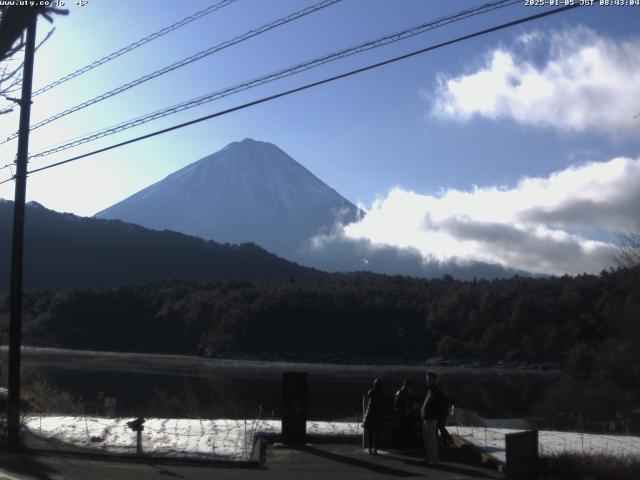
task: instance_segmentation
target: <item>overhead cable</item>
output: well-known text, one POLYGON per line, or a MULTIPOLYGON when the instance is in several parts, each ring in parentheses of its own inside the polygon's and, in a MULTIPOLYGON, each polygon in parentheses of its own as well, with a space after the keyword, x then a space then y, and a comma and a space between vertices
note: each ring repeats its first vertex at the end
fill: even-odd
MULTIPOLYGON (((324 0, 319 3, 296 12, 253 30, 247 32, 234 38, 203 50, 172 64, 138 78, 134 80, 65 110, 31 125, 30 130, 32 131, 70 114, 78 111, 119 94, 128 90, 136 86, 182 67, 190 64, 222 50, 283 25, 342 1, 344 0, 324 0)), ((19 132, 15 132, 4 140, 0 142, 0 145, 5 143, 17 137, 19 132)))
POLYGON ((69 74, 46 85, 35 91, 31 96, 34 97, 83 74, 91 70, 154 40, 194 21, 218 10, 238 0, 223 0, 191 15, 160 30, 138 40, 87 65, 80 68, 69 74))
MULTIPOLYGON (((31 170, 26 173, 30 174, 42 171, 66 164, 123 146, 189 126, 198 123, 286 96, 331 82, 403 60, 456 43, 524 23, 577 8, 580 4, 576 4, 550 10, 502 24, 469 34, 455 38, 451 40, 417 50, 412 52, 340 74, 256 100, 234 107, 147 134, 105 147, 39 168, 31 170)), ((0 182, 0 185, 14 179, 13 178, 0 182)))
POLYGON ((132 128, 154 120, 186 110, 277 80, 294 75, 319 66, 366 51, 388 45, 443 26, 474 16, 518 3, 521 0, 502 0, 489 3, 415 26, 389 35, 372 40, 290 67, 193 99, 125 121, 69 141, 34 154, 29 158, 36 158, 46 156, 132 128))

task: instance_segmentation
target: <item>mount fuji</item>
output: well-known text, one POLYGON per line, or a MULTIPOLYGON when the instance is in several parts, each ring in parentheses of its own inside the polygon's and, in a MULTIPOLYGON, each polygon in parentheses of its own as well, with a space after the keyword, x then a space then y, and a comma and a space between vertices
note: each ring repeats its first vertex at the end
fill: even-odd
POLYGON ((460 264, 453 260, 447 262, 425 261, 419 252, 390 246, 373 245, 367 240, 348 239, 337 226, 357 221, 364 213, 276 146, 266 142, 246 139, 229 144, 221 150, 189 165, 95 215, 103 219, 117 219, 157 230, 171 230, 223 243, 254 243, 277 255, 306 266, 332 272, 367 271, 386 274, 397 274, 431 278, 449 274, 461 279, 510 277, 516 274, 527 274, 497 265, 475 262, 460 264))
POLYGON ((303 243, 318 234, 330 232, 337 223, 348 223, 356 220, 361 213, 358 208, 273 144, 249 139, 229 144, 221 150, 185 167, 114 205, 97 213, 96 217, 106 219, 118 219, 153 229, 175 231, 221 242, 236 243, 253 242, 278 255, 288 258, 298 257, 294 254, 303 243))

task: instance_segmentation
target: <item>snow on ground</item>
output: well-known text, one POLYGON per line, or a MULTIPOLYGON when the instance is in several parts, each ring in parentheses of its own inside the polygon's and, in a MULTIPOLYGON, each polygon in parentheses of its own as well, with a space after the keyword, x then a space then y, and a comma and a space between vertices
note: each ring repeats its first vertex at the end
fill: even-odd
MULTIPOLYGON (((260 434, 281 434, 281 420, 179 419, 150 418, 146 421, 142 435, 142 446, 145 453, 153 456, 210 460, 245 461, 249 459, 256 436, 260 434)), ((24 428, 37 436, 104 453, 117 454, 136 454, 136 434, 126 424, 132 418, 117 418, 70 416, 33 416, 25 417, 24 428)), ((640 437, 613 435, 588 434, 548 431, 539 431, 540 454, 568 452, 595 454, 625 455, 640 456, 640 437)), ((470 442, 500 461, 505 462, 505 434, 524 430, 517 429, 451 426, 449 431, 470 442)), ((307 421, 307 433, 315 435, 356 435, 361 433, 360 424, 351 422, 329 422, 307 421)))
MULTIPOLYGON (((575 433, 571 432, 547 431, 539 431, 539 451, 540 455, 564 453, 562 452, 592 454, 602 454, 620 456, 635 456, 640 457, 640 437, 632 436, 575 433)), ((517 429, 451 426, 449 429, 450 433, 455 434, 478 447, 486 453, 505 463, 505 434, 520 432, 525 430, 517 429)))
MULTIPOLYGON (((249 459, 257 434, 281 434, 281 420, 177 419, 169 419, 151 418, 146 420, 142 434, 142 447, 145 454, 161 457, 192 458, 207 460, 221 460, 244 461, 249 459)), ((26 430, 37 436, 104 453, 117 454, 136 454, 136 433, 126 425, 132 418, 114 418, 74 416, 39 416, 33 415, 25 418, 23 425, 26 430)), ((361 433, 360 423, 307 421, 307 433, 317 435, 352 435, 361 433)))

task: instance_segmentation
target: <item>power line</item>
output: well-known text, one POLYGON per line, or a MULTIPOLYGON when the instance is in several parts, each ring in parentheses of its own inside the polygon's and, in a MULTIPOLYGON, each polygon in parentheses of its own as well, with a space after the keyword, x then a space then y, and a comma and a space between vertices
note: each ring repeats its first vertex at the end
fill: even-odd
POLYGON ((212 5, 164 28, 145 37, 103 57, 102 58, 82 67, 67 75, 46 85, 34 92, 32 96, 36 96, 72 79, 77 77, 93 69, 133 50, 177 29, 233 3, 238 0, 223 0, 220 2, 212 5))
POLYGON ((192 99, 182 103, 146 114, 71 140, 32 155, 32 159, 49 155, 144 124, 157 119, 205 104, 215 100, 284 78, 353 55, 394 43, 417 35, 470 17, 489 12, 521 2, 520 0, 500 0, 469 9, 432 21, 427 22, 407 29, 353 46, 276 72, 192 99))
MULTIPOLYGON (((344 0, 323 0, 322 2, 298 11, 236 37, 232 39, 208 48, 172 64, 138 78, 132 81, 72 107, 38 122, 32 125, 30 129, 32 131, 72 113, 76 112, 90 106, 128 90, 136 86, 204 58, 212 54, 288 23, 344 0)), ((17 137, 18 133, 16 131, 0 143, 0 145, 5 143, 17 137)))
MULTIPOLYGON (((574 4, 551 10, 505 23, 424 48, 380 62, 349 71, 345 73, 330 77, 253 101, 176 125, 99 149, 39 168, 29 171, 28 174, 39 172, 123 146, 175 130, 257 105, 315 87, 403 60, 437 49, 466 40, 538 19, 577 8, 580 4, 574 4)), ((9 182, 12 178, 1 182, 0 185, 9 182)))

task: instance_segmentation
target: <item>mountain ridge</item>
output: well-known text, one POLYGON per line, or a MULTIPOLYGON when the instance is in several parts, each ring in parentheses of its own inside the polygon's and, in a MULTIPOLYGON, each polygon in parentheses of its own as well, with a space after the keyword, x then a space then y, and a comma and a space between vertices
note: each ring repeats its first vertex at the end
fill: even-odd
POLYGON ((275 145, 250 139, 245 139, 239 142, 233 142, 222 149, 195 162, 171 174, 125 199, 95 214, 96 218, 118 219, 155 229, 169 229, 222 242, 253 242, 274 253, 287 257, 305 241, 317 234, 328 231, 338 222, 349 222, 357 219, 360 212, 354 205, 275 145))
MULTIPOLYGON (((356 258, 366 254, 379 266, 378 271, 355 264, 348 272, 334 267, 345 263, 346 259, 325 259, 326 268, 337 273, 327 273, 325 268, 309 268, 279 257, 252 243, 235 245, 223 244, 171 231, 156 231, 122 221, 98 219, 53 211, 36 202, 29 202, 26 207, 24 258, 24 284, 26 289, 40 288, 51 289, 74 288, 110 288, 127 284, 142 284, 174 279, 185 281, 250 280, 282 281, 363 278, 376 278, 380 276, 399 276, 398 272, 384 271, 385 267, 393 266, 406 276, 420 278, 431 278, 450 275, 462 280, 472 280, 476 278, 506 278, 527 273, 478 262, 463 266, 452 263, 422 265, 418 253, 412 258, 405 252, 388 247, 373 255, 357 249, 348 252, 348 258, 356 258)), ((10 266, 13 201, 0 199, 0 255, 5 265, 10 266)), ((0 290, 9 288, 9 267, 0 278, 0 290)))
MULTIPOLYGON (((288 280, 292 278, 305 279, 323 277, 329 274, 312 268, 304 267, 279 257, 254 244, 248 243, 235 245, 223 244, 171 231, 156 231, 122 221, 80 217, 70 213, 61 213, 50 210, 36 202, 29 202, 26 206, 24 252, 24 288, 51 288, 56 289, 74 287, 106 288, 131 283, 144 283, 175 279, 205 281, 236 279, 249 280, 288 280)), ((10 265, 13 201, 0 202, 0 251, 5 265, 10 265)), ((0 289, 9 288, 9 268, 0 278, 0 289)))

